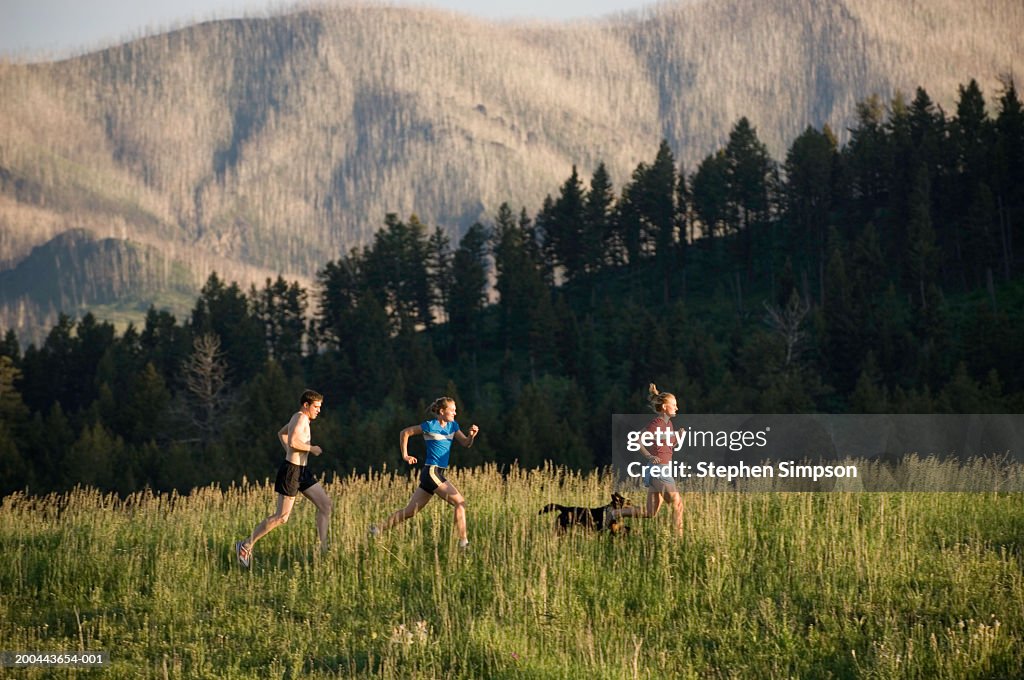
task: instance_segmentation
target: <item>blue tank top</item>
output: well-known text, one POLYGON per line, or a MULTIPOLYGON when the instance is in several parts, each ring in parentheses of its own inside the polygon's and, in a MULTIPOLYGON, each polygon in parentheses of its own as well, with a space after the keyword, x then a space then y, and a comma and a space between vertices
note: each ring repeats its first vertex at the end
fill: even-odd
POLYGON ((455 432, 459 431, 459 424, 453 421, 443 426, 435 419, 422 422, 421 427, 426 446, 426 454, 425 465, 429 466, 433 465, 448 468, 450 450, 455 432))

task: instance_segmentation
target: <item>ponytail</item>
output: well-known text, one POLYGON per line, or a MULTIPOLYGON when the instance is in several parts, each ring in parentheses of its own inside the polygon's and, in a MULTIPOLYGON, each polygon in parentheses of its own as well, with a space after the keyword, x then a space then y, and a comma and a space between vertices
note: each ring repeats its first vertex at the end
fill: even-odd
POLYGON ((447 396, 443 396, 434 400, 429 407, 429 412, 435 415, 439 415, 446 405, 450 402, 454 403, 454 399, 447 396))
POLYGON ((648 390, 648 400, 652 410, 656 413, 662 413, 662 407, 669 398, 675 399, 675 395, 668 392, 660 392, 654 383, 650 383, 648 390))

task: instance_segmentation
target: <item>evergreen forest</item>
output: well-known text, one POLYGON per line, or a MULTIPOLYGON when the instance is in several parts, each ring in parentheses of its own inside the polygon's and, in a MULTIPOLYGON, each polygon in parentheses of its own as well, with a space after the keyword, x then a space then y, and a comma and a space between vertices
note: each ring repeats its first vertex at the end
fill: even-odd
POLYGON ((41 344, 24 347, 11 329, 0 339, 0 493, 65 491, 81 485, 124 494, 145 488, 168 491, 265 479, 273 474, 282 453, 274 434, 296 409, 302 388, 313 387, 326 397, 312 437, 326 452, 311 464, 326 477, 400 466, 398 430, 427 418, 426 405, 443 393, 457 398, 460 423, 482 428, 475 447, 454 452, 453 465, 541 466, 547 461, 579 469, 610 464, 611 414, 643 412, 648 382, 678 394, 683 413, 955 413, 1020 412, 1024 405, 1024 109, 1011 79, 988 101, 975 80, 959 87, 955 111, 944 112, 921 87, 911 97, 865 99, 843 146, 832 130, 808 128, 792 141, 783 159, 773 159, 748 118, 734 122, 725 145, 690 168, 679 163, 667 141, 616 187, 605 166, 572 169, 539 207, 500 206, 490 220, 473 225, 458 240, 410 215, 388 214, 370 241, 321 265, 310 290, 280 277, 246 289, 212 274, 185 319, 151 307, 142 325, 120 331, 89 313, 77 319, 62 314, 41 344))

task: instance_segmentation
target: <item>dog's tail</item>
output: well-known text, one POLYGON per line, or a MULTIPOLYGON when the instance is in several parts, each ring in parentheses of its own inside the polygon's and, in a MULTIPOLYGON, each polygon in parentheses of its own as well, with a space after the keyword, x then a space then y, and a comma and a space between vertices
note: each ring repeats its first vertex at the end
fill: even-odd
POLYGON ((543 508, 538 514, 543 514, 549 512, 558 510, 559 511, 563 510, 565 507, 555 503, 550 503, 543 508))

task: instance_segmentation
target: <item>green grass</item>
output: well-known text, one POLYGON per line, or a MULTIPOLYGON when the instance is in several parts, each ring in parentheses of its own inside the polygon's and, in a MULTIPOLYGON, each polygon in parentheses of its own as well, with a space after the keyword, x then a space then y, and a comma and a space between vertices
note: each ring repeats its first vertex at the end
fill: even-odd
MULTIPOLYGON (((450 508, 436 500, 420 515, 375 542, 366 537, 366 526, 404 503, 413 487, 410 478, 376 475, 341 478, 326 487, 335 504, 332 551, 322 558, 317 551, 311 502, 299 501, 290 522, 257 544, 251 572, 236 567, 231 547, 272 509, 273 493, 268 485, 198 490, 186 497, 138 494, 122 501, 87 489, 49 498, 7 497, 0 506, 0 649, 28 651, 108 650, 110 668, 55 674, 112 677, 234 677, 689 678, 1009 678, 1024 669, 1024 505, 1019 494, 974 493, 686 494, 685 537, 673 537, 667 512, 652 520, 632 520, 633 534, 625 538, 580 534, 555 537, 552 515, 536 515, 545 502, 598 505, 611 490, 611 478, 551 469, 501 475, 492 467, 451 473, 468 500, 471 550, 463 555, 456 548, 450 508)), ((48 669, 6 670, 13 677, 52 677, 48 669)))
POLYGON ((81 316, 90 311, 99 319, 112 323, 119 334, 123 334, 129 324, 133 324, 138 332, 145 328, 145 319, 151 305, 158 310, 167 310, 179 320, 188 319, 196 301, 196 295, 182 291, 183 284, 176 284, 172 289, 144 291, 140 294, 132 294, 109 304, 94 304, 77 310, 81 316))

